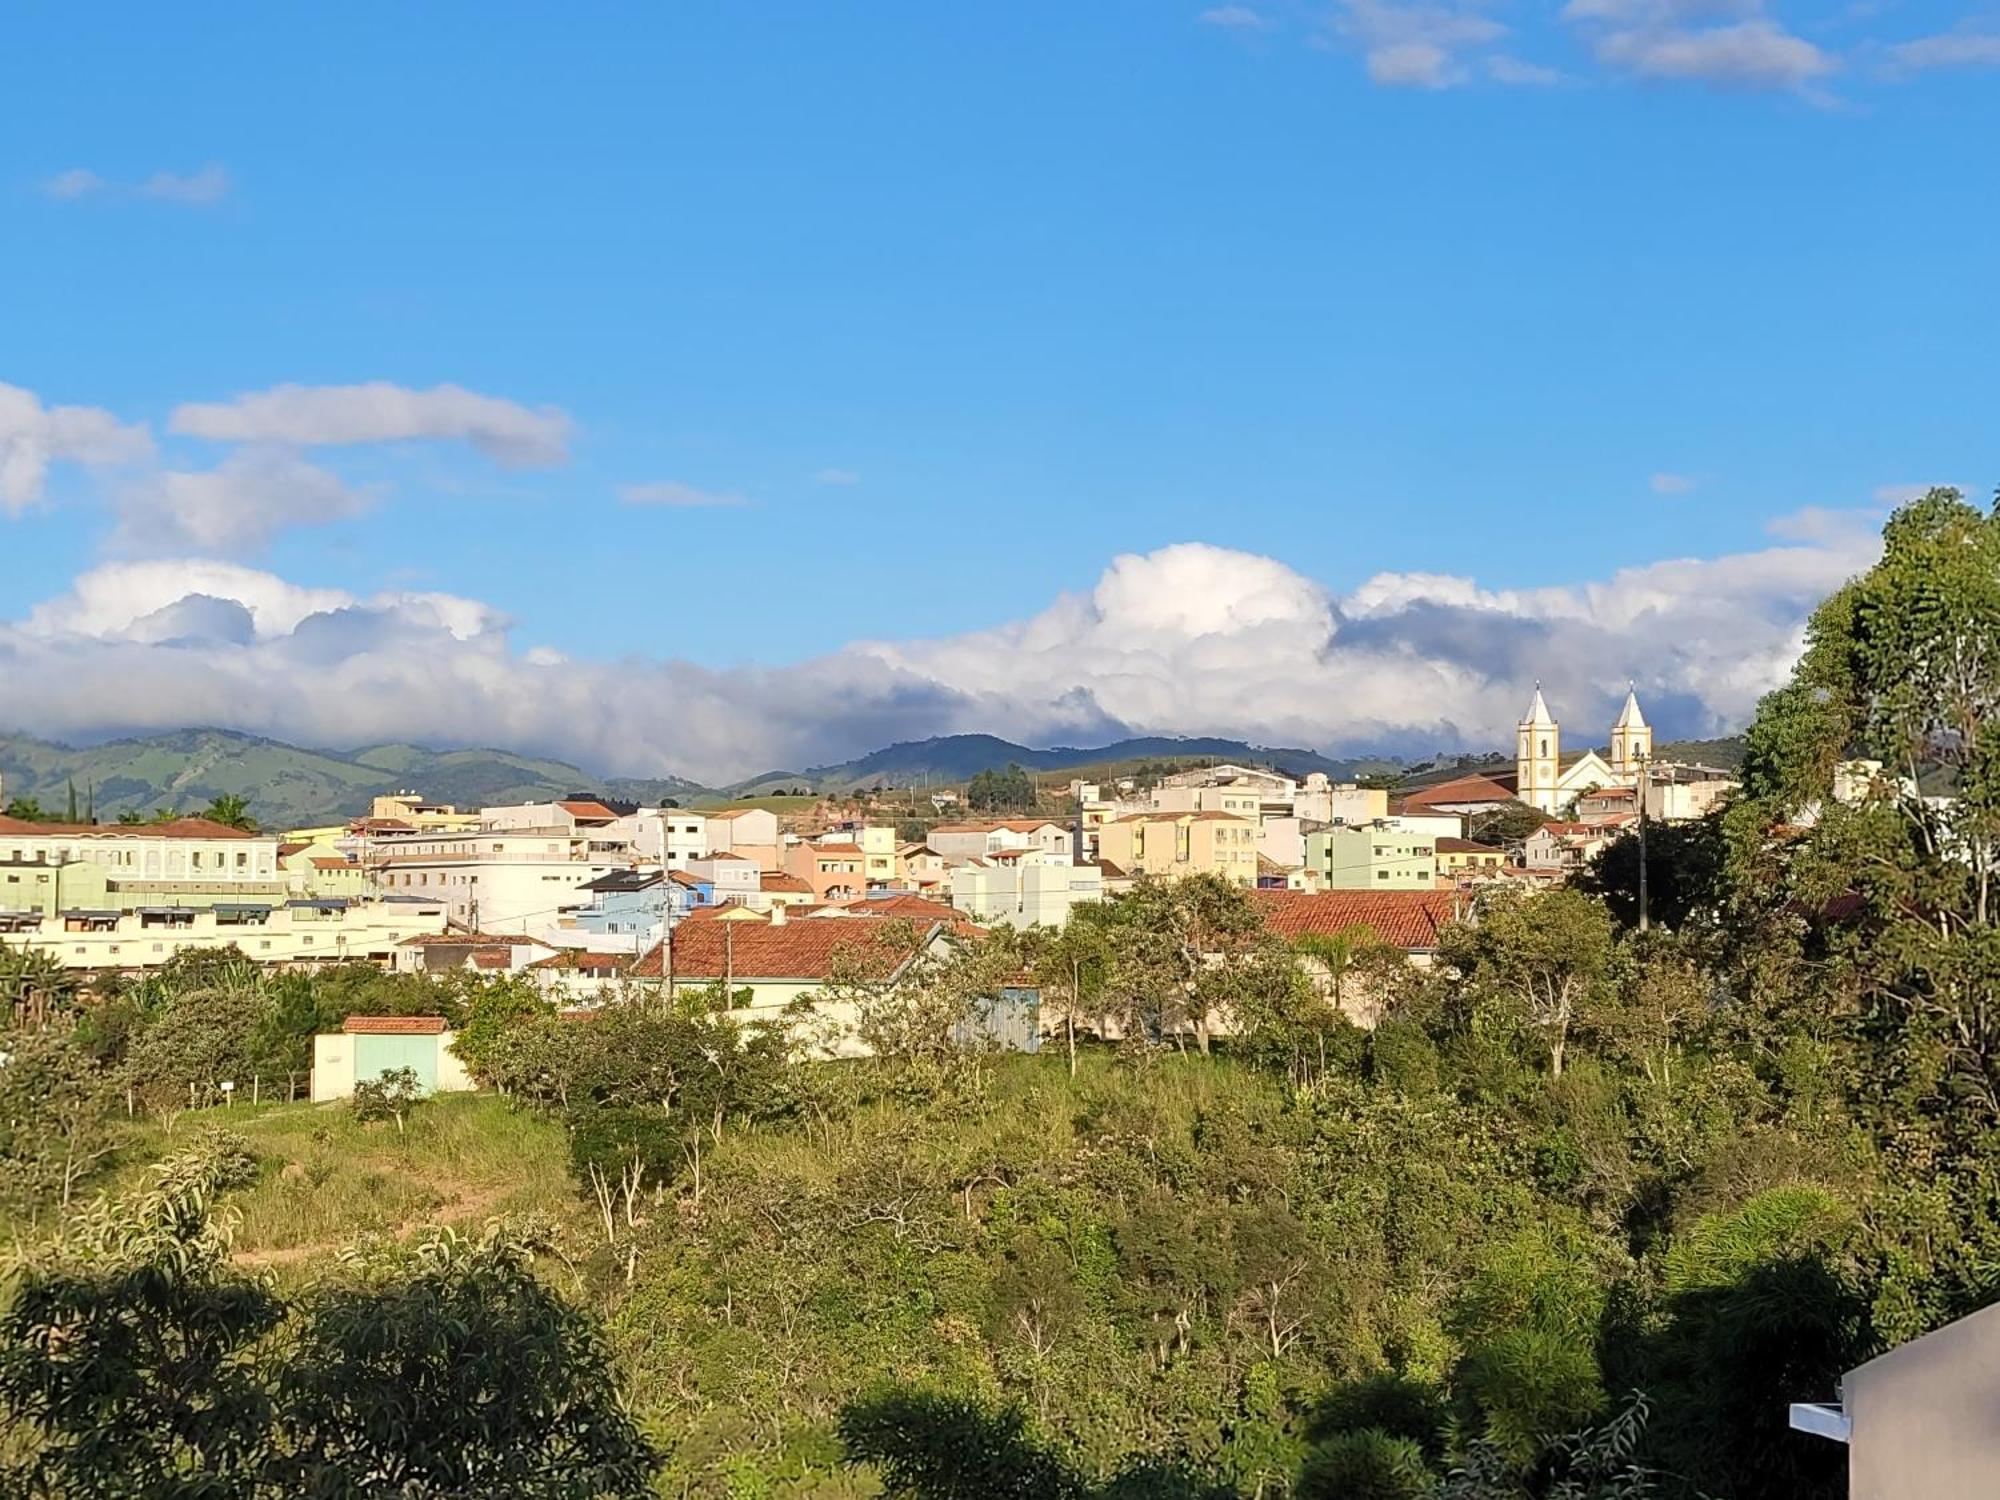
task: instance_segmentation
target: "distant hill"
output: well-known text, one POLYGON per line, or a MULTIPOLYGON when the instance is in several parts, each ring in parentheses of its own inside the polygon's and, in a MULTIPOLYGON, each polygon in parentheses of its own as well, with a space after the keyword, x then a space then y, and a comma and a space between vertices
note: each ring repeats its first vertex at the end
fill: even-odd
POLYGON ((1094 748, 1064 747, 1036 749, 989 735, 965 734, 895 744, 851 761, 793 772, 770 772, 725 789, 734 795, 748 795, 796 785, 832 792, 879 786, 941 785, 964 782, 983 770, 1000 769, 1011 763, 1036 772, 1074 771, 1133 762, 1168 760, 1210 760, 1272 766, 1302 776, 1316 770, 1341 779, 1394 765, 1381 759, 1337 760, 1306 749, 1261 747, 1238 740, 1218 738, 1138 737, 1094 748))
POLYGON ((190 729, 75 748, 19 734, 0 734, 0 800, 31 796, 51 811, 63 811, 73 783, 80 811, 94 798, 95 813, 105 822, 126 811, 197 810, 221 794, 241 796, 261 826, 279 828, 333 821, 365 812, 375 795, 414 788, 430 799, 465 806, 546 799, 588 789, 636 801, 653 801, 661 794, 684 799, 705 789, 681 780, 606 780, 568 763, 487 749, 439 751, 408 745, 373 746, 352 752, 311 750, 256 736, 215 729, 190 729))

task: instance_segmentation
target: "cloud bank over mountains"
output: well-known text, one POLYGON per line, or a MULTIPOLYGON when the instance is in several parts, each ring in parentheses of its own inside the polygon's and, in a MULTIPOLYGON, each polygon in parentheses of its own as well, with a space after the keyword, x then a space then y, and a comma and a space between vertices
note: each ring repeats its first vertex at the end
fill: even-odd
POLYGON ((813 660, 770 668, 715 670, 678 660, 581 661, 515 638, 506 618, 482 602, 448 594, 306 589, 257 568, 205 559, 104 563, 0 630, 7 722, 62 737, 211 723, 331 747, 385 740, 498 745, 555 754, 613 774, 681 773, 709 782, 840 759, 900 739, 979 730, 1035 743, 1088 743, 1129 733, 1215 734, 1349 752, 1505 746, 1531 683, 1539 677, 1572 733, 1599 739, 1628 675, 1636 678, 1663 735, 1711 734, 1738 726, 1796 659, 1810 607, 1875 555, 1875 515, 1818 511, 1755 552, 1654 564, 1578 585, 1500 591, 1459 576, 1385 572, 1338 596, 1274 558, 1194 542, 1113 558, 1089 592, 1062 595, 1035 616, 948 638, 858 642, 813 660))

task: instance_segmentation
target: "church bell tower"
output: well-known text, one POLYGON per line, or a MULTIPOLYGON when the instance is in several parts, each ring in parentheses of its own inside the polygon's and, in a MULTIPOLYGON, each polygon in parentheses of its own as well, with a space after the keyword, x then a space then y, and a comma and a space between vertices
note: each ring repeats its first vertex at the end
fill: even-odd
POLYGON ((1529 710, 1517 727, 1517 795, 1519 800, 1552 816, 1557 810, 1557 780, 1560 766, 1559 725, 1550 713, 1538 681, 1529 710))

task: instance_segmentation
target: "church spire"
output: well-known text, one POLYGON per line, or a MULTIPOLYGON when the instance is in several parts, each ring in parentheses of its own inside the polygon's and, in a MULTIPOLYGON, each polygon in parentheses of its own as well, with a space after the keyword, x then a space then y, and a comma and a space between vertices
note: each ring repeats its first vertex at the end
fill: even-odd
POLYGON ((1614 725, 1617 729, 1638 729, 1647 727, 1647 722, 1639 705, 1634 684, 1628 681, 1628 693, 1622 709, 1614 725))
POLYGON ((1520 723, 1523 728, 1536 728, 1553 727, 1555 723, 1543 696, 1541 684, 1538 679, 1535 685, 1534 695, 1527 714, 1520 723))

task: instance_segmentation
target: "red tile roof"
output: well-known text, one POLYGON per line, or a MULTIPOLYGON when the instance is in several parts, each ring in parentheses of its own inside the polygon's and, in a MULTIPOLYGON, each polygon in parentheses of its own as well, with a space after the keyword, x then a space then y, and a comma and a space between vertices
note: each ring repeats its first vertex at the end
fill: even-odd
POLYGON ((574 818, 589 821, 615 821, 618 815, 611 809, 594 800, 565 800, 557 804, 574 818))
MULTIPOLYGON (((683 923, 672 934, 675 980, 707 981, 721 978, 824 981, 831 976, 837 963, 852 958, 868 978, 888 978, 935 930, 924 923, 792 920, 778 923, 752 921, 683 923)), ((661 977, 660 949, 656 944, 630 971, 635 978, 661 977)))
POLYGON ((760 876, 760 889, 765 892, 794 893, 811 894, 812 887, 800 877, 784 872, 763 871, 760 876))
POLYGON ((310 862, 314 868, 322 870, 344 870, 361 868, 344 858, 334 857, 316 857, 311 858, 310 862))
POLYGON ((423 934, 402 940, 401 946, 431 946, 435 945, 476 947, 485 946, 530 946, 551 947, 541 940, 520 934, 504 934, 447 932, 438 934, 423 934))
POLYGON ((1517 792, 1511 776, 1492 776, 1473 774, 1410 791, 1401 798, 1401 805, 1404 809, 1416 811, 1439 806, 1488 802, 1499 803, 1516 800, 1517 792))
POLYGON ((475 967, 483 969, 500 969, 509 967, 511 963, 511 950, 481 948, 470 954, 470 961, 475 967))
POLYGON ((436 1016, 391 1016, 349 1015, 342 1023, 343 1032, 349 1034, 416 1035, 436 1035, 445 1032, 446 1026, 444 1018, 436 1016))
POLYGON ((27 836, 75 838, 144 838, 250 840, 259 835, 200 817, 182 817, 160 823, 126 824, 67 824, 35 822, 0 816, 0 834, 27 836))
POLYGON ((528 967, 536 969, 598 974, 617 973, 628 961, 627 956, 619 954, 573 950, 564 951, 535 962, 528 967))
POLYGON ((835 843, 820 843, 807 846, 817 854, 841 857, 861 856, 866 852, 858 845, 851 843, 837 842, 835 843))
POLYGON ((1438 853, 1498 854, 1503 852, 1499 848, 1476 841, 1457 837, 1440 837, 1435 840, 1435 848, 1438 853))
POLYGON ((1288 940, 1308 934, 1334 935, 1354 926, 1370 927, 1384 941, 1411 952, 1434 950, 1439 930, 1454 919, 1454 897, 1450 891, 1337 891, 1318 893, 1259 891, 1250 896, 1262 911, 1268 929, 1288 940))

